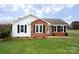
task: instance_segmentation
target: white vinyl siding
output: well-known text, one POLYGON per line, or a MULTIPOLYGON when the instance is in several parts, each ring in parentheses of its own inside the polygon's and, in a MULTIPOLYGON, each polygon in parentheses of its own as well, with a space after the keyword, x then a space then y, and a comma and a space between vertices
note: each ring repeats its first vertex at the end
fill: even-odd
MULTIPOLYGON (((19 20, 13 23, 12 26, 12 37, 31 37, 31 22, 32 22, 38 19, 32 16, 29 16, 24 19, 20 20, 19 20), (18 34, 18 29, 17 28, 18 26, 16 25, 24 25, 24 29, 26 24, 27 26, 26 27, 26 31, 24 30, 26 32, 21 32, 20 30, 18 34)), ((20 28, 19 27, 19 29, 20 29, 20 28)))

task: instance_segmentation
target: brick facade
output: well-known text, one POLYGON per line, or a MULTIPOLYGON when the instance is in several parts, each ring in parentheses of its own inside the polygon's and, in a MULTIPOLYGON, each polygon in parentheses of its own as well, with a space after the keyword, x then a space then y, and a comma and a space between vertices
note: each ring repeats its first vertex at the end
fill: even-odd
POLYGON ((52 32, 52 34, 50 35, 55 36, 65 36, 65 32, 52 32))
MULTIPOLYGON (((44 21, 40 19, 37 20, 31 23, 31 37, 34 38, 47 38, 48 34, 47 35, 48 28, 48 24, 44 21), (33 33, 33 26, 36 24, 41 24, 45 25, 45 33, 33 33)), ((64 36, 65 34, 65 32, 52 32, 51 31, 50 36, 64 36)))
POLYGON ((47 36, 48 26, 48 24, 44 21, 40 19, 37 20, 31 23, 31 37, 34 38, 47 38, 48 34, 47 36), (45 33, 33 33, 33 28, 34 30, 33 26, 36 24, 40 24, 45 25, 45 33))
POLYGON ((48 35, 45 33, 32 33, 31 36, 33 38, 47 38, 48 35))

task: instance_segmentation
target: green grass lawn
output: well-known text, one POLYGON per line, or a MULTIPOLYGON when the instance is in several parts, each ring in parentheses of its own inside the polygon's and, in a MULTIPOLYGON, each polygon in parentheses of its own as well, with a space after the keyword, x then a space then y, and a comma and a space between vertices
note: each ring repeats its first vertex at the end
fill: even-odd
POLYGON ((59 37, 55 37, 44 39, 31 39, 29 40, 28 38, 24 39, 20 39, 19 41, 19 39, 7 41, 0 41, 0 53, 5 54, 27 54, 25 53, 30 54, 69 54, 73 53, 78 54, 79 52, 79 30, 70 30, 72 31, 67 31, 69 32, 69 36, 67 38, 65 37, 61 37, 57 38, 59 37))

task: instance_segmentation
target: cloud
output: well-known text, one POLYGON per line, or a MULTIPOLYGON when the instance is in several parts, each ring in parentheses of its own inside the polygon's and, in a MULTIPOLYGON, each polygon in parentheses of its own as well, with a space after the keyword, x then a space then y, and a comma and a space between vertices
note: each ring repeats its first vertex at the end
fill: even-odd
POLYGON ((54 14, 63 10, 64 8, 64 6, 62 5, 51 5, 47 4, 49 5, 42 5, 41 8, 39 8, 40 4, 38 7, 34 7, 34 5, 25 5, 27 6, 24 10, 26 14, 33 14, 41 16, 39 17, 45 16, 45 15, 50 13, 53 14, 54 14))
POLYGON ((27 13, 25 14, 30 14, 34 12, 34 11, 37 9, 32 6, 34 5, 26 5, 26 8, 25 6, 24 11, 27 13))
POLYGON ((4 10, 5 11, 16 11, 18 9, 15 5, 3 4, 1 6, 0 4, 0 9, 4 10))
MULTIPOLYGON (((9 18, 8 19, 12 19, 14 16, 18 16, 19 17, 20 15, 28 15, 28 14, 32 14, 39 17, 49 17, 50 13, 51 15, 56 15, 56 13, 58 13, 61 12, 65 10, 65 7, 66 9, 71 8, 75 6, 75 4, 2 4, 0 5, 0 19, 3 19, 3 18, 1 18, 2 17, 4 16, 5 19, 9 18), (11 15, 8 13, 10 11, 10 13, 12 13, 11 15), (14 12, 16 12, 16 14, 14 12), (1 11, 1 10, 3 10, 1 11), (8 14, 6 15, 6 14, 8 14), (3 11, 3 12, 2 11, 3 11)), ((67 22, 71 22, 72 20, 69 20, 73 18, 72 15, 67 16, 65 19, 67 22)))
POLYGON ((0 18, 0 24, 11 24, 18 18, 15 18, 11 16, 6 16, 8 17, 3 16, 1 17, 0 18))
POLYGON ((66 20, 70 20, 72 17, 72 15, 69 15, 66 19, 66 20))
POLYGON ((70 8, 74 7, 76 4, 67 4, 66 6, 70 8))
POLYGON ((74 16, 70 15, 65 18, 64 19, 67 23, 71 24, 73 17, 74 16))
POLYGON ((25 9, 25 5, 23 4, 14 4, 14 6, 18 7, 16 8, 20 7, 24 9, 25 9))
POLYGON ((31 14, 39 15, 41 18, 41 16, 45 16, 47 14, 51 14, 49 13, 54 14, 55 14, 64 10, 65 7, 69 7, 67 8, 75 6, 74 4, 63 5, 59 4, 44 4, 38 5, 38 7, 34 7, 37 5, 35 4, 2 4, 1 6, 0 4, 0 9, 4 10, 5 11, 9 11, 13 12, 17 11, 18 13, 17 9, 18 11, 18 8, 22 8, 22 9, 25 13, 26 15, 31 14), (41 7, 40 9, 39 7, 40 5, 41 7))
POLYGON ((54 14, 61 11, 65 8, 64 5, 56 5, 52 7, 52 11, 50 11, 54 13, 52 14, 54 14))
POLYGON ((49 13, 51 8, 50 7, 46 7, 46 13, 49 13))
POLYGON ((38 9, 36 12, 36 15, 39 17, 43 17, 43 11, 38 9))
POLYGON ((13 23, 13 18, 9 16, 7 17, 1 17, 0 22, 0 24, 8 24, 6 23, 11 24, 13 23), (1 19, 2 19, 2 20, 1 21, 1 19))

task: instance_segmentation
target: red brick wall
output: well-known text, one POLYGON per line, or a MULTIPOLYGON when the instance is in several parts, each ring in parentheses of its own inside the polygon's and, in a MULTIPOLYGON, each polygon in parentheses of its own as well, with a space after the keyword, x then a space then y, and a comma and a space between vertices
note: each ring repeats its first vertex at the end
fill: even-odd
POLYGON ((32 33, 31 36, 33 38, 47 38, 48 35, 45 33, 32 33))
POLYGON ((37 20, 31 23, 31 37, 34 38, 47 38, 48 34, 47 36, 48 24, 46 22, 40 19, 37 20), (45 33, 33 33, 33 25, 35 25, 36 24, 41 24, 45 25, 45 33))
POLYGON ((54 32, 53 31, 52 36, 64 36, 66 34, 63 32, 54 32))

